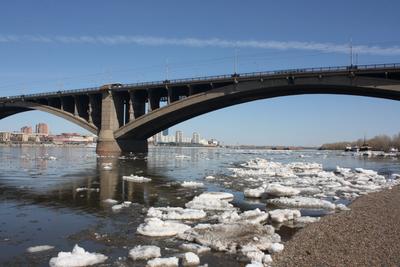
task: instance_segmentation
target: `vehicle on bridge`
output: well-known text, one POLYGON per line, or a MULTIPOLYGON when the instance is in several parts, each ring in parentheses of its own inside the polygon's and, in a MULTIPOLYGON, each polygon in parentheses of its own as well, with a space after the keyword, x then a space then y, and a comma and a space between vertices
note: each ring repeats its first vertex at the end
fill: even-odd
POLYGON ((123 84, 119 83, 113 83, 111 84, 107 84, 100 87, 100 90, 107 90, 121 88, 123 87, 123 84))

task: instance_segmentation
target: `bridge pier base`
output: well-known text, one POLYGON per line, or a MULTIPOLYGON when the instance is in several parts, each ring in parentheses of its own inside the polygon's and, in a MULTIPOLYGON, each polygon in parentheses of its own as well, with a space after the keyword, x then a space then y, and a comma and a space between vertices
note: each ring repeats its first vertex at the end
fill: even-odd
POLYGON ((147 140, 122 139, 115 139, 112 132, 106 131, 101 131, 99 137, 97 144, 96 153, 100 155, 119 155, 125 153, 142 153, 148 151, 148 144, 147 140))

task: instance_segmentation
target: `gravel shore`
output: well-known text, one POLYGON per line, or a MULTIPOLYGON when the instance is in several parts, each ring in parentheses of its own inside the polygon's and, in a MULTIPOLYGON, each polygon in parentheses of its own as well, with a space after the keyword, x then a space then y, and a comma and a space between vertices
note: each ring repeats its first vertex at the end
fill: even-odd
POLYGON ((310 224, 296 233, 292 239, 285 243, 285 250, 280 254, 273 256, 274 262, 274 266, 400 266, 400 186, 397 186, 392 189, 370 194, 363 196, 356 200, 349 206, 351 210, 342 212, 332 215, 326 216, 316 223, 310 224))

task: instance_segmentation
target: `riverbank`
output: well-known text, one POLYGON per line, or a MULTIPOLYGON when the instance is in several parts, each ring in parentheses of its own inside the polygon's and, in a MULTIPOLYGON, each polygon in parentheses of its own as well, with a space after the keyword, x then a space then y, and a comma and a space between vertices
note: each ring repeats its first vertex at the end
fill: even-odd
POLYGON ((400 186, 396 186, 391 189, 362 196, 353 202, 350 206, 351 210, 323 217, 320 221, 309 225, 297 232, 292 239, 285 243, 285 250, 280 254, 274 256, 274 266, 400 266, 400 260, 400 186))

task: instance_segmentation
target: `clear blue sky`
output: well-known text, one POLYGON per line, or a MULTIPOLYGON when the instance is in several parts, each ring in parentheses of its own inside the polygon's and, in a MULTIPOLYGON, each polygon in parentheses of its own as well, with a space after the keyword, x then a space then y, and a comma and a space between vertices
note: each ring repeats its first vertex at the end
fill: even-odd
MULTIPOLYGON (((244 1, 122 1, 27 1, 12 0, 0 2, 0 96, 97 86, 108 82, 120 82, 124 83, 166 79, 166 61, 169 66, 169 78, 179 78, 195 76, 233 73, 235 46, 238 51, 238 72, 244 72, 318 66, 349 65, 348 42, 352 39, 354 51, 358 52, 358 64, 400 62, 399 1, 244 1)), ((325 142, 356 139, 366 134, 370 137, 382 133, 391 135, 400 131, 399 122, 400 102, 361 97, 326 95, 311 95, 276 98, 248 103, 213 112, 193 119, 173 127, 171 131, 182 130, 189 136, 194 130, 206 137, 214 137, 230 144, 318 145, 325 142)), ((84 130, 61 119, 39 112, 27 112, 0 121, 0 130, 16 130, 26 124, 33 125, 38 122, 46 122, 50 124, 52 132, 84 132, 84 130)))

